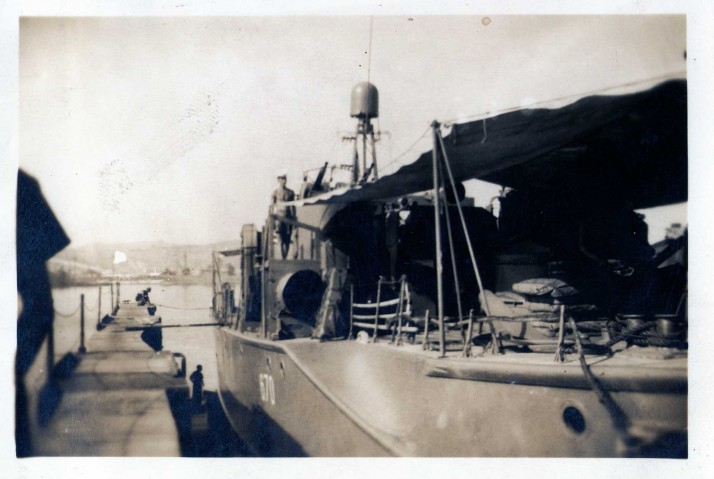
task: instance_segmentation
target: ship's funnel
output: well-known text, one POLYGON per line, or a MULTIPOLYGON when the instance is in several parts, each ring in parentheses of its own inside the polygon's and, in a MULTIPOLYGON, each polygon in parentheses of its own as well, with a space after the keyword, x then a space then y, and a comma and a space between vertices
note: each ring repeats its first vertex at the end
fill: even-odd
POLYGON ((308 319, 314 316, 319 308, 324 290, 324 285, 320 276, 317 272, 309 270, 301 270, 293 273, 287 274, 280 279, 277 286, 277 296, 283 304, 286 310, 298 319, 308 319))
POLYGON ((355 117, 361 119, 378 118, 378 90, 374 85, 368 82, 360 82, 353 88, 351 96, 351 117, 355 117))

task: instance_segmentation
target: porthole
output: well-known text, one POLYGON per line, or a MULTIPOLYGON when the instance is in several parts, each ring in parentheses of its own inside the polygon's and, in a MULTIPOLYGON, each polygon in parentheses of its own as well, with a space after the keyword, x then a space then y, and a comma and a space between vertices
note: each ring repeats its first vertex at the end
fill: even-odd
POLYGON ((562 418, 563 416, 563 421, 568 428, 578 434, 582 434, 586 428, 586 423, 585 419, 583 415, 577 407, 571 406, 567 406, 563 411, 562 418))

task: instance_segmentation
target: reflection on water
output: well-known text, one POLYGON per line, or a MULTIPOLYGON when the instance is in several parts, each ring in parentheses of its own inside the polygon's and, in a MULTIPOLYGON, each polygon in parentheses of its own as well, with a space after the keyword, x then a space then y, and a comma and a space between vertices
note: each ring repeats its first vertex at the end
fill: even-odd
MULTIPOLYGON (((101 310, 99 300, 99 287, 79 287, 54 289, 53 294, 55 313, 55 362, 69 352, 77 352, 80 342, 80 295, 85 294, 85 335, 87 341, 96 333, 96 325, 99 319, 111 311, 111 289, 105 285, 101 289, 101 310)), ((164 325, 178 324, 185 325, 211 322, 211 287, 202 285, 175 285, 136 283, 120 283, 120 299, 133 301, 137 293, 148 287, 152 288, 150 299, 157 307, 156 315, 161 317, 164 325)), ((183 353, 186 357, 188 374, 192 372, 197 364, 202 364, 206 390, 216 390, 218 381, 217 377, 213 327, 185 327, 163 329, 163 345, 166 350, 183 353)), ((45 363, 46 350, 39 355, 35 365, 36 374, 42 370, 45 363)))
MULTIPOLYGON (((212 290, 210 286, 194 285, 157 285, 152 288, 151 297, 152 302, 158 306, 156 314, 162 317, 162 323, 166 325, 175 324, 185 325, 212 322, 211 311, 212 290)), ((215 338, 215 327, 187 327, 185 328, 167 328, 163 330, 163 336, 164 348, 171 351, 184 353, 187 360, 187 377, 194 370, 197 364, 202 364, 206 390, 216 391, 218 384, 218 377, 216 369, 215 338)))

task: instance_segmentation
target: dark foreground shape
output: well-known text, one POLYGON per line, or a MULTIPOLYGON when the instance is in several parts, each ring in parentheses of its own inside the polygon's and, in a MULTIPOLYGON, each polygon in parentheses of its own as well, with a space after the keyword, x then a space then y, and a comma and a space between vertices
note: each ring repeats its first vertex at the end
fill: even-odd
POLYGON ((68 353, 53 367, 51 380, 44 384, 40 390, 39 394, 38 409, 38 421, 40 425, 45 426, 50 422, 62 398, 62 390, 57 382, 69 378, 78 365, 81 360, 74 354, 68 353))

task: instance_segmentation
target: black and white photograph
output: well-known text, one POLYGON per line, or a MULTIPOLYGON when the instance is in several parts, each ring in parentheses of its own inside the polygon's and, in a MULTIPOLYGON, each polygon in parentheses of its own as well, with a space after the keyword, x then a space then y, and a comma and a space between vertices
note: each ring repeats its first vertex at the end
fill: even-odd
POLYGON ((16 6, 8 35, 14 39, 7 74, 14 93, 2 169, 3 201, 3 343, 8 387, 3 403, 4 451, 16 477, 248 476, 370 474, 418 477, 486 472, 516 478, 515 458, 574 474, 585 464, 606 474, 707 477, 699 458, 711 441, 706 435, 707 359, 702 357, 710 331, 706 245, 710 139, 711 78, 705 76, 712 49, 700 39, 711 22, 712 7, 690 8, 663 1, 640 8, 637 2, 611 2, 597 10, 578 10, 569 2, 540 2, 543 8, 520 9, 494 4, 356 2, 349 5, 257 3, 256 9, 226 5, 120 5, 16 6), (102 459, 87 471, 76 458, 102 459), (163 468, 156 458, 184 458, 163 468))

